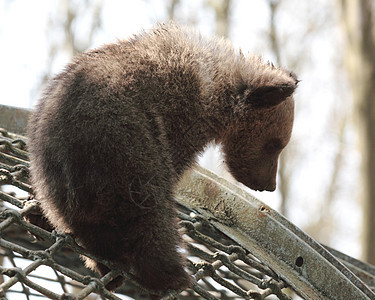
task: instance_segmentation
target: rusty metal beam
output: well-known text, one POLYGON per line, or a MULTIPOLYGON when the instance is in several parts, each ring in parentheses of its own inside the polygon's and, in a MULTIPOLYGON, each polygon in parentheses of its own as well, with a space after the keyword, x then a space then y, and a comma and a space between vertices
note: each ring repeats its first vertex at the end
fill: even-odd
POLYGON ((177 194, 178 201, 193 208, 206 217, 220 230, 264 262, 304 298, 313 300, 326 299, 344 300, 349 299, 375 299, 375 294, 359 278, 322 246, 275 211, 261 202, 239 187, 200 167, 196 167, 184 177, 178 188, 177 194))

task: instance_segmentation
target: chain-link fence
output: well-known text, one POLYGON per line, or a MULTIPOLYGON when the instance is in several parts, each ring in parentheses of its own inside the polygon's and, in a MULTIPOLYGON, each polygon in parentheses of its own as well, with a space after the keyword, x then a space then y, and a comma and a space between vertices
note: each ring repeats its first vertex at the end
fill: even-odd
MULTIPOLYGON (((195 169, 184 177, 176 197, 181 229, 188 254, 188 269, 194 280, 193 288, 182 291, 169 291, 162 299, 299 299, 375 299, 375 295, 371 290, 375 285, 375 268, 353 259, 333 250, 328 251, 271 209, 239 188, 202 169, 195 169)), ((28 182, 29 172, 28 154, 26 150, 26 140, 22 137, 0 129, 0 199, 2 203, 0 219, 0 283, 0 299, 40 299, 44 297, 55 299, 137 299, 148 299, 148 293, 137 283, 132 274, 121 271, 109 262, 93 256, 78 245, 70 235, 56 232, 49 232, 24 220, 39 213, 38 202, 33 199, 31 187, 28 182), (88 256, 109 266, 113 270, 101 278, 84 267, 78 255, 88 256), (120 273, 127 279, 125 284, 114 293, 107 290, 104 285, 120 273)))

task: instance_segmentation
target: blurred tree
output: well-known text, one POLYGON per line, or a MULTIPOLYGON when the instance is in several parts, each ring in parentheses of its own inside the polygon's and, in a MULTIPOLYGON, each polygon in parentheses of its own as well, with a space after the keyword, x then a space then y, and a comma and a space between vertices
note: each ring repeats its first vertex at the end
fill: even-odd
POLYGON ((40 86, 44 85, 50 76, 52 72, 53 65, 58 56, 64 55, 68 57, 68 60, 75 55, 89 48, 92 43, 95 34, 102 24, 101 17, 101 11, 103 4, 103 0, 97 0, 93 1, 87 0, 83 1, 69 0, 58 0, 55 11, 53 11, 48 21, 47 34, 49 41, 49 54, 47 60, 47 67, 41 79, 41 83, 37 86, 37 90, 40 90, 40 86), (84 19, 86 24, 82 25, 80 21, 84 19), (88 30, 82 32, 82 27, 88 30))
MULTIPOLYGON (((211 8, 212 8, 215 14, 215 22, 214 26, 215 30, 215 34, 220 37, 228 38, 230 30, 231 25, 230 18, 230 6, 231 0, 206 0, 206 5, 211 8)), ((225 168, 219 168, 220 164, 218 162, 220 159, 220 151, 218 145, 209 145, 205 151, 206 159, 210 165, 210 169, 212 169, 218 173, 222 176, 230 179, 231 175, 227 171, 225 168)))
POLYGON ((339 0, 339 7, 341 10, 343 25, 346 35, 346 63, 352 87, 355 106, 355 117, 357 128, 357 132, 362 159, 361 180, 361 198, 363 205, 364 214, 363 225, 363 258, 370 263, 375 264, 375 83, 375 31, 374 26, 375 4, 373 0, 339 0))
POLYGON ((230 23, 231 4, 231 0, 208 0, 207 3, 214 10, 215 14, 215 33, 217 36, 221 36, 227 38, 228 38, 230 29, 231 21, 230 23))
MULTIPOLYGON (((281 214, 287 217, 288 213, 287 209, 288 207, 288 202, 291 200, 290 193, 292 182, 291 178, 292 176, 293 170, 296 164, 295 160, 297 155, 297 141, 293 144, 289 144, 283 151, 280 156, 278 174, 278 189, 280 193, 281 201, 279 210, 281 214)), ((291 68, 296 69, 298 65, 300 66, 303 60, 291 62, 289 58, 286 58, 287 62, 282 60, 281 56, 286 57, 281 53, 280 44, 280 36, 276 24, 276 19, 280 9, 281 0, 267 0, 270 13, 268 34, 268 38, 271 52, 275 58, 274 64, 280 66, 292 64, 291 68)))
POLYGON ((167 6, 168 16, 169 20, 174 20, 175 18, 175 12, 176 8, 180 2, 180 0, 170 0, 168 7, 167 6))
MULTIPOLYGON (((287 216, 287 203, 289 199, 289 195, 291 182, 290 181, 292 169, 292 158, 290 155, 289 146, 280 154, 279 164, 279 168, 278 173, 279 177, 278 188, 280 192, 281 197, 280 212, 282 215, 287 216)), ((276 27, 275 21, 277 12, 280 4, 280 0, 268 0, 269 7, 270 11, 269 36, 270 43, 272 52, 276 59, 275 64, 280 66, 282 63, 281 58, 281 54, 279 44, 279 37, 277 32, 276 27)))
MULTIPOLYGON (((231 22, 230 18, 231 14, 231 0, 205 0, 201 2, 202 8, 210 10, 214 12, 215 20, 214 18, 215 23, 213 25, 215 35, 221 37, 228 38, 231 26, 231 22)), ((230 180, 233 179, 226 169, 224 168, 222 163, 220 163, 220 150, 216 145, 210 144, 206 148, 204 153, 199 162, 205 167, 230 180)), ((178 0, 170 0, 167 6, 167 10, 169 19, 177 19, 177 11, 180 5, 184 1, 178 0)), ((196 16, 192 15, 183 16, 179 15, 179 21, 184 19, 187 24, 191 25, 195 25, 197 22, 196 16)))
MULTIPOLYGON (((287 9, 294 6, 296 1, 280 0, 267 0, 270 12, 268 37, 271 53, 274 57, 275 64, 286 67, 303 74, 303 69, 306 68, 308 58, 311 54, 311 47, 313 37, 323 33, 330 23, 327 20, 328 12, 333 7, 329 6, 321 7, 320 12, 321 18, 307 18, 299 28, 300 34, 294 34, 291 28, 283 28, 280 22, 277 22, 279 15, 285 15, 289 18, 293 18, 293 12, 287 9), (299 46, 293 51, 288 51, 290 44, 298 42, 301 36, 305 43, 299 46), (281 36, 286 33, 288 35, 293 35, 294 39, 286 39, 281 36)), ((327 130, 333 133, 331 137, 337 147, 332 149, 332 168, 327 168, 327 170, 331 170, 329 174, 329 181, 327 181, 313 200, 320 209, 316 209, 317 215, 311 216, 311 220, 308 225, 304 227, 306 231, 320 241, 329 244, 332 238, 335 220, 331 213, 331 208, 334 204, 336 199, 336 194, 340 186, 339 180, 342 169, 345 150, 344 136, 346 132, 346 127, 347 119, 344 110, 340 107, 333 107, 332 113, 337 117, 333 120, 329 121, 327 130), (320 197, 324 201, 317 201, 320 197)), ((303 161, 307 159, 308 153, 300 146, 305 142, 294 139, 281 154, 279 164, 279 169, 278 188, 281 198, 280 213, 289 218, 289 209, 290 203, 301 200, 293 194, 292 188, 295 184, 293 177, 303 161)), ((309 5, 305 5, 303 9, 312 15, 316 15, 316 11, 311 11, 309 5)), ((296 117, 302 112, 296 106, 296 117)), ((298 14, 302 15, 305 13, 298 10, 298 14)))

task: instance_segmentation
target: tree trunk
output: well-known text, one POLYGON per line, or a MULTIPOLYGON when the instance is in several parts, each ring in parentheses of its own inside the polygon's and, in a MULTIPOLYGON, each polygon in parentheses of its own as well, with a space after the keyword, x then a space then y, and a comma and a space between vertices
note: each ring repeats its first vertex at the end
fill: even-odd
MULTIPOLYGON (((286 149, 284 149, 280 156, 279 162, 278 177, 278 187, 280 194, 281 199, 280 210, 281 214, 287 217, 287 206, 289 197, 290 185, 290 179, 289 181, 291 175, 290 168, 288 168, 289 154, 288 146, 286 149)), ((280 48, 279 45, 279 37, 277 33, 276 26, 276 16, 280 4, 280 0, 269 0, 268 2, 270 11, 269 38, 272 52, 274 55, 276 60, 274 63, 279 66, 282 65, 280 48)))
POLYGON ((373 17, 374 13, 374 5, 371 0, 341 0, 340 3, 344 27, 346 32, 347 42, 347 53, 346 60, 353 91, 353 95, 355 103, 355 117, 358 134, 359 145, 362 157, 360 189, 363 206, 363 259, 370 263, 375 264, 375 83, 375 45, 373 17))
POLYGON ((167 7, 168 14, 169 20, 174 20, 175 18, 175 14, 176 8, 180 2, 180 0, 170 0, 170 1, 167 7))
MULTIPOLYGON (((231 0, 209 0, 205 3, 209 6, 208 7, 212 8, 215 14, 215 35, 221 37, 228 38, 230 26, 230 16, 231 0)), ((221 176, 230 180, 232 179, 231 175, 228 172, 222 165, 219 161, 221 157, 220 156, 220 152, 218 146, 213 144, 211 144, 206 147, 204 155, 202 159, 205 167, 215 172, 221 176)))
POLYGON ((230 20, 230 6, 231 0, 213 0, 209 1, 209 3, 211 7, 212 6, 215 11, 215 31, 216 35, 221 36, 226 38, 229 36, 230 20))

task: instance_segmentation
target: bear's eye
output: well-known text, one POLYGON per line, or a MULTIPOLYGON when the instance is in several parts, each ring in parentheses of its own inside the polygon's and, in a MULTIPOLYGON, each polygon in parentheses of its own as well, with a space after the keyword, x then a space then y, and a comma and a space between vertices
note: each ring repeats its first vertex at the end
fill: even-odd
POLYGON ((281 140, 274 138, 276 139, 272 139, 266 143, 265 148, 268 152, 274 152, 281 151, 284 147, 281 140))

